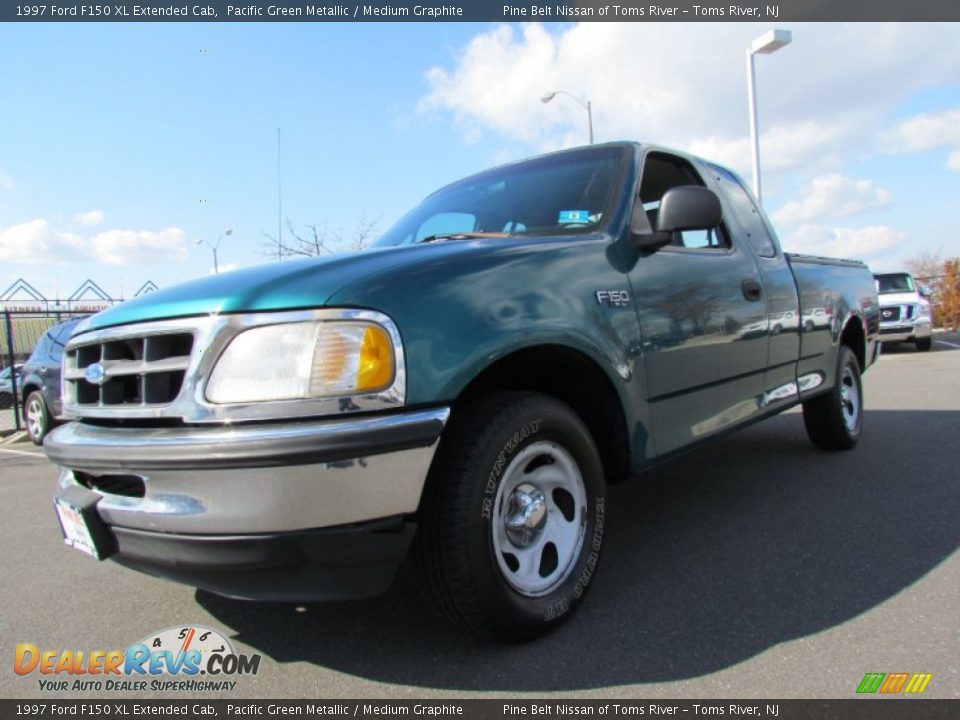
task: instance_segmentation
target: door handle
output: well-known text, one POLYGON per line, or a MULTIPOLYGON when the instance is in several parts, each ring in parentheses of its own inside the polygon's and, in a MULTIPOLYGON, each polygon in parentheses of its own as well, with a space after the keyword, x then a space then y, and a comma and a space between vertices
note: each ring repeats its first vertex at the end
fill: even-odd
POLYGON ((742 292, 745 299, 752 302, 758 301, 761 299, 762 291, 761 285, 755 280, 751 278, 743 279, 741 286, 742 292))

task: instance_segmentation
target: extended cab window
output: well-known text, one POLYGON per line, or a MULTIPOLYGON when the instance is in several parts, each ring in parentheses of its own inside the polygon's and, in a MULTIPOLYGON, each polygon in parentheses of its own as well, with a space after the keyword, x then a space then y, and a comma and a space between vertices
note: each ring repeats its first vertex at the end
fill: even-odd
POLYGON ((731 203, 736 214, 747 233, 748 240, 756 253, 762 257, 774 257, 776 253, 776 247, 769 230, 762 216, 750 195, 746 190, 739 178, 724 168, 714 165, 708 166, 714 173, 723 193, 731 203))
POLYGON ((401 245, 469 233, 493 233, 501 236, 572 235, 598 232, 608 220, 621 180, 627 149, 618 145, 558 153, 492 170, 448 186, 430 196, 393 226, 375 245, 380 246, 401 245))
MULTIPOLYGON (((640 200, 652 230, 657 230, 659 208, 663 195, 672 188, 691 185, 704 186, 704 182, 690 163, 683 159, 666 153, 650 152, 644 162, 640 191, 640 200)), ((671 242, 671 246, 695 249, 725 249, 730 247, 729 239, 721 226, 706 230, 675 232, 671 242)))

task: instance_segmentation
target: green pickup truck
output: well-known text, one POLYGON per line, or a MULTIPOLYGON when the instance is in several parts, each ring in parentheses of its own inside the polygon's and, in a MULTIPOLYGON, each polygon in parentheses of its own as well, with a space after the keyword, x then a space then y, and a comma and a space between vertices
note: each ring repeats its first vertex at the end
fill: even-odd
POLYGON ((560 624, 580 603, 596 575, 604 539, 606 487, 697 446, 799 404, 813 444, 828 451, 852 448, 863 429, 861 374, 878 356, 879 305, 873 279, 864 263, 784 254, 768 221, 738 177, 716 164, 658 147, 620 142, 553 153, 486 171, 447 186, 426 198, 366 252, 275 264, 198 280, 120 305, 84 321, 69 341, 64 359, 62 396, 71 421, 48 436, 45 451, 61 468, 55 506, 67 544, 99 558, 232 597, 297 602, 370 596, 386 589, 406 555, 415 554, 425 586, 443 614, 474 631, 514 639, 532 638, 560 624))

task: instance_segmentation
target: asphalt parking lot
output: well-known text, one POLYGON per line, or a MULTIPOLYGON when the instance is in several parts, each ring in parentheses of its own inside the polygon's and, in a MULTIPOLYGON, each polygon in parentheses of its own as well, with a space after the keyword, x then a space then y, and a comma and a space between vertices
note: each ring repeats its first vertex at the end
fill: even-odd
MULTIPOLYGON (((362 602, 300 607, 235 602, 93 560, 63 546, 50 500, 56 469, 28 444, 0 445, 0 632, 3 650, 0 697, 42 697, 36 675, 18 678, 12 670, 13 645, 25 641, 54 650, 124 648, 158 629, 195 623, 224 631, 241 651, 263 654, 259 675, 243 679, 232 697, 365 698, 467 697, 482 694, 541 696, 561 692, 580 697, 687 698, 750 697, 852 697, 865 672, 932 672, 925 697, 960 697, 960 448, 960 335, 941 335, 930 354, 907 347, 886 352, 865 377, 866 414, 863 439, 855 451, 833 454, 815 450, 794 410, 652 471, 644 480, 612 488, 604 562, 587 603, 562 630, 536 643, 515 647, 480 641, 445 626, 433 616, 419 594, 414 571, 407 566, 386 596, 362 602)), ((47 697, 83 697, 83 693, 47 693, 47 697)))

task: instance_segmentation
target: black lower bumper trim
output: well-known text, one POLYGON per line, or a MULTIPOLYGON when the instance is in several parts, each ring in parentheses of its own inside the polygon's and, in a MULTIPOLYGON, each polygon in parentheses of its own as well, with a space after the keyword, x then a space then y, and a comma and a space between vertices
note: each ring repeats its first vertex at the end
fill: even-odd
POLYGON ((398 517, 345 526, 270 534, 210 536, 161 533, 118 527, 109 528, 115 537, 117 552, 112 558, 124 566, 230 597, 255 600, 299 602, 361 598, 380 594, 389 586, 412 542, 417 525, 398 517))

